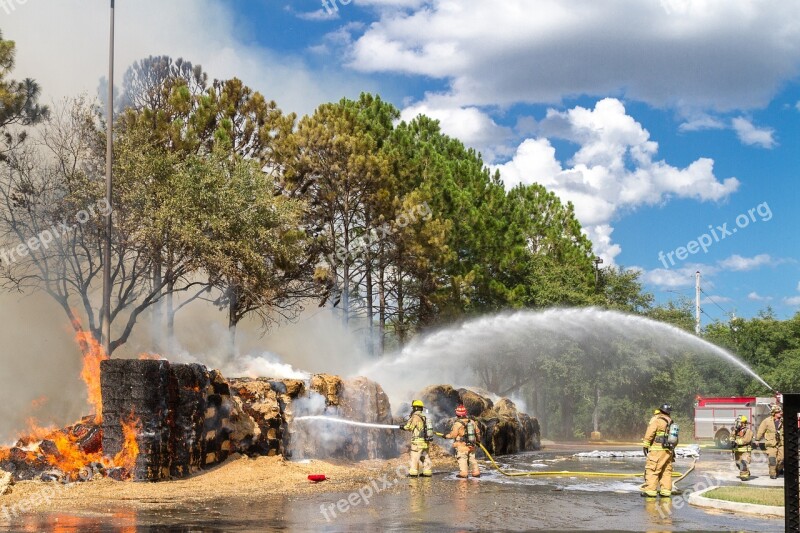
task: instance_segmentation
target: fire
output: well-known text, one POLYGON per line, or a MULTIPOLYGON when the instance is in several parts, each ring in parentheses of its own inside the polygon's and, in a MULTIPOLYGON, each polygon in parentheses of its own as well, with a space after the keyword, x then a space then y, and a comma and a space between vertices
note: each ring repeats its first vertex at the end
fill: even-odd
POLYGON ((94 407, 95 417, 95 422, 98 424, 102 422, 102 401, 100 381, 100 362, 109 358, 102 346, 89 331, 85 331, 82 327, 80 323, 75 320, 72 325, 76 331, 76 339, 83 355, 83 364, 81 372, 81 378, 85 382, 87 389, 87 402, 94 407))
MULTIPOLYGON (((121 420, 124 442, 121 450, 112 458, 104 456, 102 446, 103 433, 102 422, 102 401, 100 381, 100 362, 109 358, 106 352, 89 331, 85 331, 77 320, 72 323, 76 333, 75 337, 83 355, 81 377, 87 386, 87 402, 94 407, 94 415, 85 417, 69 427, 58 429, 54 427, 42 427, 31 418, 28 422, 29 429, 13 448, 0 448, 0 461, 11 461, 14 465, 28 464, 38 472, 45 472, 49 468, 60 471, 64 477, 72 481, 91 477, 96 468, 123 468, 122 478, 132 473, 139 451, 137 439, 141 422, 132 411, 127 420, 121 420)), ((36 410, 48 400, 43 397, 32 401, 32 410, 36 410)))
POLYGON ((135 466, 136 459, 139 453, 139 448, 137 438, 139 431, 140 420, 132 413, 127 421, 122 421, 122 425, 124 440, 123 449, 114 457, 113 462, 115 466, 125 468, 128 472, 132 472, 135 466))

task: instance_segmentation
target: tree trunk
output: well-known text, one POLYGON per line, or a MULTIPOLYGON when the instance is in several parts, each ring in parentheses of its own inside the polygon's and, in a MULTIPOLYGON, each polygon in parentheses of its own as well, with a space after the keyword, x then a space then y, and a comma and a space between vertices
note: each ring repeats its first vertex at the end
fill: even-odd
POLYGON ((405 325, 404 321, 405 317, 404 302, 404 298, 402 277, 402 273, 398 271, 396 284, 397 286, 397 300, 398 310, 397 331, 398 341, 401 349, 405 344, 405 325))
POLYGON ((177 349, 175 335, 175 329, 174 325, 176 312, 174 308, 173 300, 174 282, 170 282, 168 285, 168 292, 166 296, 166 311, 167 315, 166 326, 166 331, 167 341, 166 345, 169 355, 174 355, 177 349))
POLYGON ((534 392, 533 396, 534 400, 534 413, 538 420, 539 420, 541 433, 546 434, 548 427, 548 414, 546 392, 543 385, 538 377, 533 379, 534 392))
POLYGON ((385 276, 385 265, 383 259, 383 245, 381 245, 380 255, 381 259, 379 263, 378 271, 379 309, 379 354, 383 356, 385 349, 386 314, 386 299, 385 276))
POLYGON ((599 410, 600 396, 600 392, 599 383, 595 387, 595 391, 596 395, 595 396, 593 416, 592 418, 593 422, 593 432, 599 432, 599 410))
POLYGON ((239 320, 238 309, 239 302, 238 293, 238 288, 236 284, 232 282, 228 288, 229 306, 228 315, 228 331, 229 335, 228 339, 229 345, 229 353, 231 356, 235 356, 235 342, 236 328, 239 320))
MULTIPOLYGON (((154 348, 157 354, 163 353, 165 345, 164 341, 163 312, 163 306, 160 299, 153 304, 153 328, 154 348)), ((153 287, 159 287, 162 282, 162 275, 161 264, 158 260, 153 263, 152 277, 153 287)), ((161 291, 158 292, 159 296, 161 291)))
MULTIPOLYGON (((363 250, 364 256, 364 261, 366 290, 368 330, 368 352, 370 356, 374 356, 374 321, 373 290, 372 265, 372 257, 368 245, 365 245, 363 250)), ((365 220, 365 226, 368 230, 370 226, 370 220, 368 216, 365 220)))

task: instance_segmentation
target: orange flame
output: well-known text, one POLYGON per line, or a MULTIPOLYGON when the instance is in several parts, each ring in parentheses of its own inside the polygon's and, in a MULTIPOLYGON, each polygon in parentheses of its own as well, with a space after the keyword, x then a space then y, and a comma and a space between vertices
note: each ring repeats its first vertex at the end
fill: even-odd
POLYGON ((113 460, 114 465, 125 468, 128 472, 132 472, 135 466, 136 459, 139 453, 139 447, 137 439, 139 432, 140 421, 132 412, 127 421, 122 421, 122 425, 124 441, 123 448, 115 456, 113 460))
POLYGON ((91 332, 83 330, 81 324, 75 319, 73 326, 76 331, 76 339, 83 355, 83 364, 81 372, 81 377, 87 387, 87 402, 94 407, 95 413, 95 423, 102 423, 102 401, 100 381, 100 362, 109 358, 103 347, 93 336, 91 332))

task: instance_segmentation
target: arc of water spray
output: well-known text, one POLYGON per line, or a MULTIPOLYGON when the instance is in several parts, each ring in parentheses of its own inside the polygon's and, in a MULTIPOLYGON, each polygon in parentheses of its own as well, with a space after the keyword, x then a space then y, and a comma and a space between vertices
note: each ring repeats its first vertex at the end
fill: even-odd
MULTIPOLYGON (((441 361, 458 361, 458 368, 466 367, 462 362, 470 355, 481 356, 482 351, 496 358, 502 355, 492 351, 497 340, 519 338, 530 342, 532 334, 558 335, 566 339, 587 341, 600 335, 622 338, 639 339, 661 336, 666 347, 684 346, 699 354, 706 353, 716 356, 736 366, 774 393, 775 389, 740 359, 727 350, 672 325, 640 316, 590 307, 586 308, 555 308, 542 311, 527 310, 480 317, 452 327, 444 329, 413 341, 393 357, 373 363, 361 369, 358 373, 386 383, 391 381, 390 377, 407 374, 409 369, 436 366, 437 370, 446 371, 449 367, 442 366, 441 361), (459 358, 453 358, 451 354, 459 354, 459 358)), ((448 375, 449 380, 453 381, 454 376, 448 375)))
POLYGON ((394 429, 396 430, 401 429, 396 425, 392 425, 369 423, 350 420, 326 416, 320 415, 308 415, 310 416, 305 416, 294 418, 294 422, 303 421, 321 421, 332 422, 356 426, 363 427, 389 429, 394 429))

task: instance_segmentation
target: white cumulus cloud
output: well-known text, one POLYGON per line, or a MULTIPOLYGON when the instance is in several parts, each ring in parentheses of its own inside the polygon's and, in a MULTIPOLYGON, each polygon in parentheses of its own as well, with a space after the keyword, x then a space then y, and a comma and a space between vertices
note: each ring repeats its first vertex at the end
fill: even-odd
POLYGON ((747 298, 752 301, 763 302, 767 302, 772 300, 773 298, 770 296, 762 296, 757 293, 758 292, 753 291, 753 292, 748 293, 747 298))
POLYGON ((607 0, 599 3, 576 0, 506 0, 497 3, 478 0, 430 0, 426 1, 370 0, 374 4, 400 4, 407 9, 385 11, 354 44, 349 65, 360 71, 406 73, 435 77, 448 83, 441 95, 457 105, 504 105, 516 103, 557 103, 570 96, 583 95, 599 97, 614 93, 655 105, 719 110, 749 109, 765 105, 786 81, 793 79, 800 70, 800 3, 780 0, 739 1, 719 0, 670 0, 644 2, 640 0, 607 0))
POLYGON ((486 113, 475 107, 435 107, 423 101, 405 108, 401 113, 401 119, 408 122, 417 116, 422 114, 439 121, 443 132, 462 141, 466 145, 480 151, 486 161, 492 161, 499 155, 510 155, 510 149, 504 149, 502 144, 513 136, 513 131, 509 128, 499 125, 486 113))
POLYGON ((540 183, 557 194, 562 200, 574 203, 576 215, 594 244, 596 253, 612 264, 621 247, 611 242, 612 223, 623 211, 661 203, 672 197, 687 198, 702 201, 720 201, 738 189, 739 181, 732 176, 721 181, 713 173, 713 159, 699 158, 682 169, 657 158, 658 144, 650 139, 650 133, 627 113, 621 101, 608 97, 597 103, 593 109, 578 107, 565 111, 548 110, 546 118, 539 123, 540 137, 527 139, 519 145, 513 158, 506 163, 496 166, 508 188, 517 184, 540 183), (550 138, 567 140, 577 145, 578 149, 564 167, 558 159, 550 138))
POLYGON ((737 271, 746 271, 755 269, 767 265, 773 264, 773 260, 769 254, 761 254, 751 257, 745 257, 735 254, 725 259, 719 261, 719 266, 726 270, 737 271))
POLYGON ((751 121, 742 117, 737 117, 732 120, 732 126, 742 144, 753 145, 769 149, 774 147, 777 143, 774 138, 774 130, 770 128, 760 128, 753 125, 751 121))
POLYGON ((800 296, 794 296, 792 297, 787 297, 783 299, 784 303, 791 306, 800 306, 800 296))

